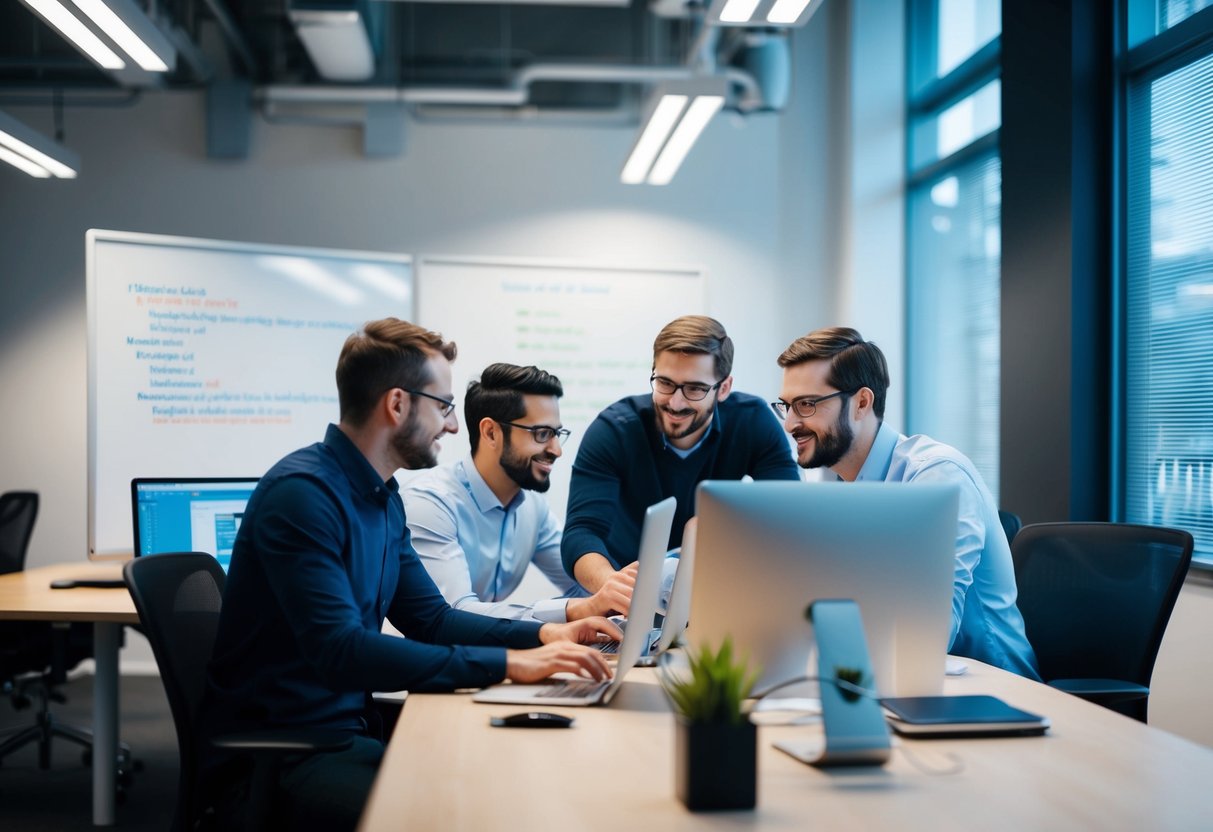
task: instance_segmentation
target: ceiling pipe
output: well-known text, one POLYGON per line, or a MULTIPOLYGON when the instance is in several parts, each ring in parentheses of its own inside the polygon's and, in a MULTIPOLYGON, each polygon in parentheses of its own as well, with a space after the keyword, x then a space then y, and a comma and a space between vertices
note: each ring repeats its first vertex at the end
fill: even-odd
MULTIPOLYGON (((524 106, 529 102, 531 85, 537 82, 583 82, 644 84, 698 77, 701 73, 689 66, 612 65, 559 63, 536 63, 514 72, 508 85, 504 87, 409 86, 348 87, 333 85, 271 85, 258 88, 255 94, 260 101, 272 103, 395 103, 403 105, 439 104, 473 106, 512 107, 524 106)), ((735 68, 727 68, 717 73, 742 89, 741 102, 762 101, 758 84, 751 74, 735 68)))

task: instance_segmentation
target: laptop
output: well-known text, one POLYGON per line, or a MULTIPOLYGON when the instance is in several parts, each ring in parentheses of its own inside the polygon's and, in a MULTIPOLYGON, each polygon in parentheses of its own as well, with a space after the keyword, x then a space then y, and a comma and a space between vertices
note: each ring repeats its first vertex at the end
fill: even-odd
POLYGON ((197 551, 213 554, 226 572, 230 563, 234 543, 242 521, 246 505, 258 483, 258 478, 197 478, 193 479, 137 478, 131 481, 131 494, 134 537, 134 553, 136 557, 173 552, 197 551))
MULTIPOLYGON (((484 689, 473 695, 473 701, 482 703, 545 706, 585 706, 609 703, 619 690, 627 673, 651 642, 651 627, 632 627, 624 629, 624 637, 620 643, 614 679, 598 681, 578 677, 562 678, 556 677, 539 684, 503 684, 484 689)), ((635 621, 652 621, 656 613, 662 567, 676 505, 676 499, 671 497, 649 507, 646 511, 638 560, 640 564, 630 607, 630 618, 635 621)))
MULTIPOLYGON (((675 646, 686 629, 689 619, 693 573, 695 538, 697 523, 693 517, 685 527, 673 583, 661 626, 651 630, 647 647, 636 661, 635 666, 646 667, 656 666, 660 655, 675 646)), ((607 654, 617 654, 620 642, 612 642, 601 646, 601 651, 607 654)), ((665 559, 663 565, 670 559, 665 559)))

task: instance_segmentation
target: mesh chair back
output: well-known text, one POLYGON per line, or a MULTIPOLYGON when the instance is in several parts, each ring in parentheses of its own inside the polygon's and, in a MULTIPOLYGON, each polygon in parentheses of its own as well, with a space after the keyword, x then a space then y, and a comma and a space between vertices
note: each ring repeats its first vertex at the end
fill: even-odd
POLYGON ((34 527, 39 505, 39 495, 35 492, 13 491, 0 495, 0 575, 24 570, 28 545, 34 527))
POLYGON ((998 511, 1000 523, 1009 542, 1013 542, 1023 525, 1021 518, 1017 515, 1011 512, 1003 510, 998 511))
POLYGON ((1050 523, 1025 526, 1015 538, 1012 549, 1019 595, 1018 604, 1044 680, 1097 678, 1122 680, 1148 687, 1162 637, 1192 559, 1193 538, 1182 530, 1109 523, 1050 523))
POLYGON ((196 815, 195 796, 197 757, 196 721, 206 684, 207 666, 212 655, 221 606, 225 576, 217 560, 207 553, 174 553, 135 558, 125 565, 123 573, 160 670, 177 733, 180 759, 180 778, 175 828, 183 830, 196 815))

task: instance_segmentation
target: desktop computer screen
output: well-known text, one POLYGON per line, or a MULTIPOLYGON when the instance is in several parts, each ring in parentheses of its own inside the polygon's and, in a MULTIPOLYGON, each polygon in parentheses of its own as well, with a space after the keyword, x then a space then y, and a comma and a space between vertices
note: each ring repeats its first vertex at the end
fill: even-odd
POLYGON ((708 481, 699 485, 696 505, 698 526, 688 643, 718 645, 726 635, 762 669, 755 691, 809 674, 812 631, 806 612, 811 602, 821 599, 853 599, 860 609, 878 691, 883 695, 930 695, 942 692, 950 619, 959 495, 953 486, 929 484, 869 483, 744 482, 708 481))
POLYGON ((252 478, 152 479, 132 479, 131 493, 134 528, 134 556, 190 551, 205 552, 215 555, 226 573, 246 505, 259 480, 252 478))

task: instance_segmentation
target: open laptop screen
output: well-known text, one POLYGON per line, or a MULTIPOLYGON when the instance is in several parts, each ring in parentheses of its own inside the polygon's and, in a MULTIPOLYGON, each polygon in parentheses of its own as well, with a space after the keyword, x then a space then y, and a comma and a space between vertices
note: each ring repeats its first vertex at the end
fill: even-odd
POLYGON ((245 507, 258 482, 257 478, 207 478, 191 479, 138 478, 131 481, 131 491, 134 532, 134 554, 139 556, 172 552, 198 551, 214 554, 226 572, 230 561, 234 542, 242 520, 245 507))

